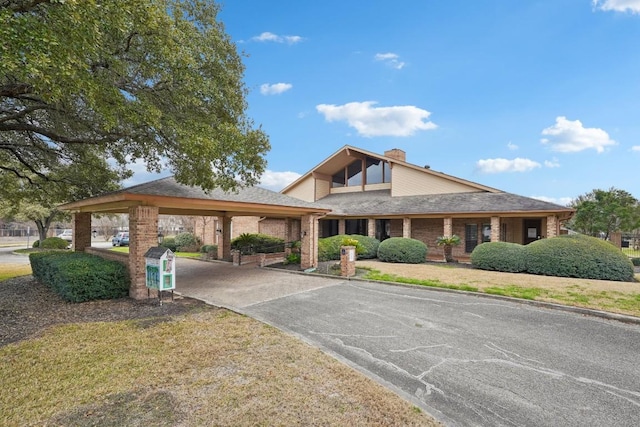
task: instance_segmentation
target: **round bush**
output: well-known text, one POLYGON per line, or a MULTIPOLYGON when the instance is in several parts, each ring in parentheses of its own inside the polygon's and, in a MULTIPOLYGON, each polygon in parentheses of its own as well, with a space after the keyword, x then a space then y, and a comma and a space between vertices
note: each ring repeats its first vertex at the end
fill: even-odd
POLYGON ((471 254, 471 262, 474 267, 485 270, 490 270, 504 272, 522 272, 526 271, 525 247, 519 244, 504 242, 487 242, 476 246, 471 254))
POLYGON ((193 248, 198 246, 198 241, 195 235, 191 233, 185 233, 180 233, 175 236, 175 243, 178 249, 181 250, 184 248, 193 248))
POLYGON ((425 262, 427 253, 427 246, 422 242, 418 240, 407 238, 396 238, 387 239, 381 242, 378 249, 378 260, 385 262, 408 263, 416 264, 425 262))
POLYGON ((380 243, 377 239, 368 236, 358 235, 351 235, 347 237, 357 240, 359 244, 358 247, 358 259, 372 259, 377 257, 378 248, 380 243))
POLYGON ((284 240, 279 238, 263 234, 258 234, 244 233, 239 236, 231 240, 231 249, 240 250, 243 254, 268 253, 276 253, 284 251, 284 240))
POLYGON ((45 249, 65 249, 69 246, 69 242, 61 238, 55 237, 49 237, 42 241, 42 242, 39 247, 45 249))
POLYGON ((38 248, 40 246, 40 242, 39 240, 35 240, 32 245, 33 248, 38 248))
POLYGON ((607 280, 622 281, 634 281, 633 265, 626 255, 608 242, 592 237, 581 235, 565 235, 536 241, 526 246, 525 251, 527 259, 527 273, 554 276, 607 280))
POLYGON ((177 245, 175 240, 176 239, 171 237, 167 237, 165 238, 164 238, 162 243, 160 246, 168 249, 172 251, 172 252, 176 252, 177 250, 177 245))

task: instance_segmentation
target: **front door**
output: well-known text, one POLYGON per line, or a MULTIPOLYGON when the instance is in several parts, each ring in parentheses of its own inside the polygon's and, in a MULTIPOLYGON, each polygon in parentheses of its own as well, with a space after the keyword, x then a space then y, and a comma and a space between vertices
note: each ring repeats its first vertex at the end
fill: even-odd
POLYGON ((541 231, 542 221, 539 219, 526 219, 523 221, 524 227, 524 236, 523 241, 525 245, 537 240, 541 239, 541 231))

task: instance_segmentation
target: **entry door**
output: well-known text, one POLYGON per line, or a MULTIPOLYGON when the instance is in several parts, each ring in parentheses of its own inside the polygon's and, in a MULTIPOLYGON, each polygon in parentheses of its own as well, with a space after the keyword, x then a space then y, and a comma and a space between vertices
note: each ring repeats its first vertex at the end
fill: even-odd
POLYGON ((542 223, 540 219, 527 219, 523 221, 524 225, 524 236, 523 241, 525 245, 540 239, 542 235, 541 232, 541 223, 542 223))

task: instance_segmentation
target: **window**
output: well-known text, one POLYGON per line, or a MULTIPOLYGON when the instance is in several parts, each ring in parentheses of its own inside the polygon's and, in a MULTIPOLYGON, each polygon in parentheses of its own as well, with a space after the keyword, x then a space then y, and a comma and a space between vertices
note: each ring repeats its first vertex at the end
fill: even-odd
POLYGON ((354 234, 366 236, 368 234, 367 223, 367 219, 346 219, 345 222, 345 234, 350 235, 354 234))
POLYGON ((366 160, 355 160, 347 166, 334 174, 332 177, 332 188, 338 188, 348 186, 360 186, 364 184, 370 184, 391 183, 391 172, 389 162, 367 156, 366 160))
POLYGON ((470 254, 478 244, 478 228, 477 224, 465 224, 465 252, 470 254))
POLYGON ((380 241, 390 238, 390 233, 391 225, 390 220, 386 219, 378 219, 375 223, 375 227, 376 229, 375 234, 375 238, 380 241))
POLYGON ((334 220, 320 220, 321 237, 323 238, 333 236, 338 234, 338 220, 332 219, 334 220))
POLYGON ((353 186, 362 185, 363 183, 362 161, 358 160, 351 163, 347 168, 347 186, 353 186))
POLYGON ((502 223, 500 226, 500 241, 505 242, 507 241, 507 225, 506 223, 502 223))
POLYGON ((345 185, 345 170, 343 169, 337 173, 332 176, 332 188, 344 187, 345 185))
POLYGON ((491 225, 489 224, 483 224, 482 227, 482 243, 489 242, 491 241, 491 225))

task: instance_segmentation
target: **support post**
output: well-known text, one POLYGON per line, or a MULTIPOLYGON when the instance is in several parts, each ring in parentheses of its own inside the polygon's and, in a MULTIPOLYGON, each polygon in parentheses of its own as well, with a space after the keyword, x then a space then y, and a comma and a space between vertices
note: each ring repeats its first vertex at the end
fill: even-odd
POLYGON ((131 280, 129 293, 130 297, 137 300, 157 297, 157 291, 153 290, 149 291, 146 287, 146 267, 144 255, 150 248, 158 245, 158 218, 159 208, 151 206, 135 206, 129 208, 129 233, 130 237, 129 252, 129 272, 131 280))
POLYGON ((83 212, 81 213, 74 213, 72 221, 72 251, 84 252, 84 249, 91 246, 91 213, 83 212))
POLYGON ((223 216, 219 218, 218 225, 221 231, 219 236, 218 245, 218 259, 228 261, 232 260, 231 249, 231 217, 223 216))

